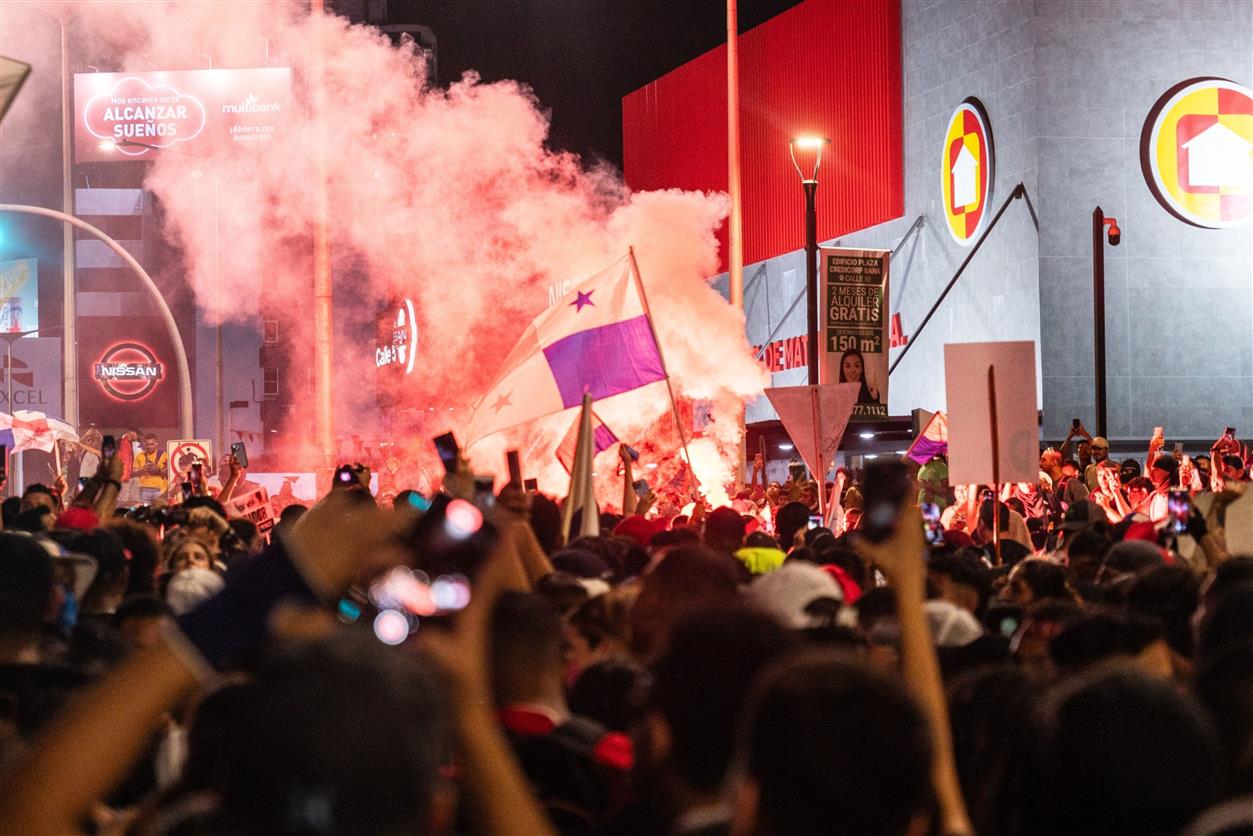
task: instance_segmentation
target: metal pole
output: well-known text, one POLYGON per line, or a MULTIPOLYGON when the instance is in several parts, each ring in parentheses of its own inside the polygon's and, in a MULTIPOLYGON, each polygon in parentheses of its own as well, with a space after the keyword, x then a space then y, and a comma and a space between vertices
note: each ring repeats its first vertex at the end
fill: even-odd
POLYGON ((1107 437, 1107 390, 1105 314, 1104 214, 1102 208, 1098 206, 1093 210, 1092 219, 1093 253, 1093 326, 1096 426, 1098 436, 1107 437))
MULTIPOLYGON (((14 340, 9 339, 5 341, 7 345, 6 363, 7 399, 6 404, 11 417, 15 411, 13 403, 13 363, 12 350, 14 340)), ((15 451, 10 451, 12 455, 14 478, 8 480, 10 488, 9 496, 20 496, 23 489, 24 474, 21 470, 21 456, 15 451)))
MULTIPOLYGON (((63 250, 62 254, 63 272, 63 414, 66 421, 77 428, 79 422, 78 373, 76 335, 76 316, 75 247, 73 229, 69 226, 63 226, 63 250)), ((65 19, 57 17, 60 28, 62 115, 62 210, 66 216, 74 216, 72 171, 72 126, 70 79, 68 56, 68 34, 65 19)))
POLYGON ((817 267, 817 232, 815 200, 817 180, 803 180, 806 205, 806 241, 805 245, 806 267, 807 321, 807 351, 808 381, 809 385, 817 385, 819 381, 819 338, 818 317, 819 299, 817 267))
MULTIPOLYGON (((171 311, 152 278, 133 256, 115 240, 92 225, 78 218, 53 209, 19 204, 0 204, 0 212, 8 211, 23 214, 31 214, 55 219, 84 230, 104 243, 121 258, 141 281, 157 306, 171 340, 180 380, 180 431, 184 438, 193 438, 193 419, 192 392, 188 361, 179 329, 171 311)), ((67 412, 66 421, 70 418, 67 412)))
MULTIPOLYGON (((737 0, 727 0, 727 107, 728 147, 728 189, 730 200, 730 209, 728 221, 728 256, 729 296, 732 305, 741 311, 744 307, 742 207, 740 140, 738 51, 738 21, 737 0)), ((742 403, 736 416, 739 433, 739 466, 736 473, 736 479, 739 483, 747 464, 745 424, 745 409, 742 403)))
POLYGON ((317 215, 314 227, 313 300, 314 338, 315 440, 324 471, 329 471, 332 465, 334 438, 332 384, 333 320, 333 294, 329 234, 329 202, 327 184, 326 137, 324 123, 326 108, 322 30, 323 26, 324 0, 311 0, 312 11, 316 17, 312 54, 313 70, 311 81, 315 123, 315 182, 317 215))

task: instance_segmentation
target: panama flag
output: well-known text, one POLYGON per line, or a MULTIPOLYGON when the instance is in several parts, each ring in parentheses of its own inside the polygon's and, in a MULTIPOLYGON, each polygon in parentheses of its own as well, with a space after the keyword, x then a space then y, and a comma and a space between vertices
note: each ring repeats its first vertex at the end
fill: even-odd
POLYGON ((584 393, 599 401, 666 378, 659 350, 634 271, 633 260, 629 254, 608 268, 580 282, 568 295, 533 321, 503 363, 501 371, 471 416, 465 431, 466 447, 489 434, 581 405, 584 393))
POLYGON ((935 412, 921 433, 911 444, 906 453, 908 458, 920 464, 925 464, 931 461, 935 456, 946 454, 948 447, 948 435, 947 418, 943 412, 935 412))
MULTIPOLYGON (((577 449, 578 434, 581 422, 581 414, 575 419, 565 437, 555 451, 556 457, 568 473, 572 473, 573 465, 577 449)), ((616 435, 593 411, 592 416, 593 440, 594 454, 599 454, 620 441, 616 435)))

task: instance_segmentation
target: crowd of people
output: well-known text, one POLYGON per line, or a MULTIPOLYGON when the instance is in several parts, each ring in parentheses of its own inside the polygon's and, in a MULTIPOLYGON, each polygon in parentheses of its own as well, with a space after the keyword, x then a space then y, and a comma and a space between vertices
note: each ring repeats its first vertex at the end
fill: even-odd
MULTIPOLYGON (((825 484, 792 467, 787 481, 767 482, 761 456, 725 508, 639 495, 624 448, 622 507, 598 513, 600 535, 576 537, 584 510, 565 515, 560 501, 512 482, 485 498, 468 461, 451 468, 438 495, 403 492, 386 508, 370 496, 365 468, 344 467, 316 506, 289 505, 271 533, 229 515, 222 501, 247 475, 227 456, 215 487, 202 479, 174 506, 162 491, 120 504, 122 461, 102 454, 79 492, 34 484, 5 504, 0 546, 0 831, 16 833, 251 834, 832 834, 1103 834, 1231 836, 1253 832, 1253 556, 1229 553, 1227 529, 1250 475, 1245 448, 1227 431, 1205 456, 1190 457, 1155 432, 1144 460, 1111 461, 1108 443, 1076 425, 1065 443, 1042 452, 1038 482, 1002 486, 950 485, 943 455, 911 466, 904 498, 885 509, 881 469, 839 472, 825 484)), ((131 466, 152 479, 161 465, 155 446, 131 466)))

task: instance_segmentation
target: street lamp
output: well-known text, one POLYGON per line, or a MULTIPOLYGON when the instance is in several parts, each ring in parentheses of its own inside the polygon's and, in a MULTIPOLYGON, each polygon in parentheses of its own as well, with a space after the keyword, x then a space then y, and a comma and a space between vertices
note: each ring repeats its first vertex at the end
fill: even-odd
POLYGON ((794 137, 789 144, 790 154, 803 186, 806 205, 806 293, 808 313, 807 318, 807 351, 808 381, 811 386, 819 383, 818 289, 817 260, 817 233, 815 199, 818 182, 816 178, 823 152, 830 143, 828 138, 808 135, 794 137), (812 160, 812 168, 807 176, 801 165, 801 159, 812 160))

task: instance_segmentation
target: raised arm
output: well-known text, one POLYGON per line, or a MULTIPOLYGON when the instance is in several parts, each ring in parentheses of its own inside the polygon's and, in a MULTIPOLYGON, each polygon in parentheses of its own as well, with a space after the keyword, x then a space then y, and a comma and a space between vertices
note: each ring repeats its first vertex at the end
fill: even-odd
POLYGON ((901 512, 893 536, 881 545, 860 541, 857 548, 866 560, 872 561, 884 572, 894 590, 901 637, 901 657, 904 680, 928 719, 934 742, 932 781, 941 817, 941 832, 949 836, 973 833, 957 774, 947 705, 938 660, 923 606, 925 595, 926 571, 923 557, 926 551, 921 514, 916 505, 907 500, 901 512))

